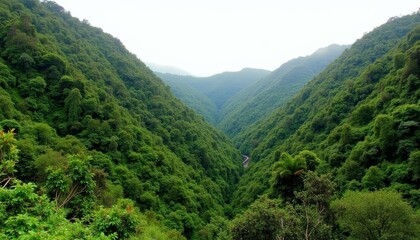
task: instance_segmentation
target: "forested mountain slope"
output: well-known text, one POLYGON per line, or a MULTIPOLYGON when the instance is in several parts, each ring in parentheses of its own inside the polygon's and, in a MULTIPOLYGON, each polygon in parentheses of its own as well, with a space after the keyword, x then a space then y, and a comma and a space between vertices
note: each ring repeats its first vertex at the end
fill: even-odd
POLYGON ((289 61, 284 64, 267 76, 239 92, 227 102, 220 113, 218 127, 228 135, 233 137, 245 130, 251 125, 264 118, 275 109, 285 103, 305 85, 310 80, 323 70, 326 66, 338 57, 348 46, 332 45, 327 47, 319 49, 311 55, 304 57, 300 57, 289 61))
POLYGON ((292 100, 258 124, 240 134, 237 140, 243 152, 249 152, 252 160, 235 193, 233 205, 241 209, 253 202, 259 194, 280 192, 285 196, 292 196, 297 177, 306 170, 315 170, 320 173, 331 173, 339 195, 348 190, 361 190, 390 189, 398 191, 415 207, 420 207, 418 191, 419 187, 420 99, 420 13, 403 17, 391 19, 356 42, 320 74, 306 85, 292 100), (292 167, 294 175, 287 175, 286 166, 292 167), (314 165, 314 152, 318 157, 319 166, 314 165), (302 150, 311 150, 312 154, 302 150), (311 160, 302 163, 305 158, 311 160), (287 181, 294 184, 285 185, 287 181))
MULTIPOLYGON (((241 155, 221 132, 214 129, 172 95, 169 89, 135 56, 127 51, 120 41, 98 29, 76 19, 54 2, 33 0, 0 1, 0 111, 1 145, 0 158, 3 170, 0 175, 3 188, 0 194, 0 235, 16 236, 39 233, 54 239, 55 234, 76 234, 68 239, 99 234, 113 235, 121 239, 144 234, 166 234, 164 225, 157 229, 147 227, 149 223, 156 223, 158 218, 167 228, 177 230, 189 238, 197 238, 198 230, 215 217, 223 216, 234 185, 238 180, 241 169, 241 155), (48 208, 48 214, 56 211, 74 222, 84 219, 82 225, 51 221, 45 218, 47 212, 33 212, 43 208, 37 205, 49 201, 58 208, 48 208), (27 225, 19 225, 19 219, 26 219, 27 225), (11 129, 14 129, 16 142, 12 141, 11 129), (143 212, 150 209, 146 216, 138 212, 138 208, 143 212)), ((173 240, 177 232, 172 232, 173 240)))
POLYGON ((185 76, 172 75, 166 74, 156 73, 161 79, 165 79, 165 83, 169 86, 173 94, 179 98, 182 102, 194 110, 200 115, 208 122, 213 124, 217 123, 218 113, 217 107, 213 101, 201 91, 195 88, 186 82, 184 83, 181 79, 185 78, 189 78, 188 76, 184 77, 185 76))
MULTIPOLYGON (((216 123, 218 120, 218 115, 221 110, 229 99, 241 90, 253 84, 270 73, 269 71, 257 69, 246 68, 237 72, 226 72, 207 77, 203 77, 181 76, 177 75, 156 73, 160 78, 176 89, 182 89, 183 85, 185 84, 195 89, 209 98, 214 104, 216 108, 212 110, 208 109, 207 110, 203 104, 189 104, 197 101, 191 99, 191 95, 188 88, 183 91, 174 91, 175 95, 181 99, 185 103, 199 113, 206 113, 204 116, 206 120, 212 123, 216 123), (213 118, 213 113, 217 114, 217 118, 213 118)), ((207 102, 207 99, 202 99, 203 103, 207 102)))

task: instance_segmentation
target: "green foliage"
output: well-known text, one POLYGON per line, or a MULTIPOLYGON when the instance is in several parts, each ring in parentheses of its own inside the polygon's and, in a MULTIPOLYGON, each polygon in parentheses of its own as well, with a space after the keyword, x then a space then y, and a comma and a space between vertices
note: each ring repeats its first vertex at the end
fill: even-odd
POLYGON ((300 225, 294 226, 293 232, 285 232, 283 236, 292 238, 303 239, 332 239, 332 230, 330 218, 332 214, 329 205, 334 193, 334 184, 331 180, 330 176, 326 175, 318 175, 314 172, 310 171, 305 175, 304 182, 304 186, 302 191, 295 193, 296 197, 299 201, 299 204, 297 204, 292 207, 287 208, 288 212, 291 216, 292 221, 287 225, 292 225, 293 221, 294 221, 300 225))
MULTIPOLYGON (((420 207, 418 153, 420 140, 419 73, 419 14, 398 18, 376 29, 362 38, 310 82, 288 103, 268 117, 239 134, 235 140, 243 152, 250 152, 252 160, 237 186, 242 169, 240 154, 223 134, 211 127, 170 93, 169 88, 115 38, 74 18, 60 6, 51 1, 11 0, 0 4, 0 158, 1 162, 0 217, 0 238, 43 239, 185 239, 230 239, 286 238, 327 239, 360 235, 366 226, 377 227, 378 219, 389 211, 377 212, 395 205, 400 211, 389 210, 393 215, 402 214, 387 228, 379 229, 383 237, 402 238, 418 234, 417 220, 409 206, 393 193, 382 191, 370 193, 350 193, 335 203, 336 216, 328 209, 334 185, 328 177, 311 171, 329 172, 336 183, 338 196, 349 189, 372 190, 385 188, 397 191, 415 207, 420 207), (362 226, 348 222, 354 216, 341 206, 357 203, 353 208, 375 218, 362 226), (262 194, 285 198, 287 205, 280 207, 279 202, 264 197, 252 204, 262 194), (233 220, 230 234, 226 218, 243 211, 233 220), (335 217, 339 218, 340 230, 333 225, 335 217), (36 183, 23 183, 15 178, 36 183), (10 130, 16 128, 16 138, 10 130), (362 201, 358 194, 370 201, 362 201), (379 199, 388 199, 389 205, 379 199)), ((319 70, 321 64, 314 61, 310 70, 304 67, 295 69, 299 79, 304 79, 319 70)), ((207 96, 218 100, 215 105, 220 108, 227 101, 216 88, 206 86, 207 96)), ((251 118, 262 111, 272 111, 263 107, 247 112, 251 118)), ((290 84, 296 75, 289 72, 282 79, 290 84)), ((229 89, 235 93, 242 83, 229 89)), ((292 85, 291 93, 301 87, 292 85)), ((284 68, 296 66, 285 64, 284 68)))
POLYGON ((264 196, 263 196, 252 204, 244 213, 236 217, 232 222, 232 235, 233 239, 253 240, 254 239, 275 239, 280 231, 280 229, 282 222, 283 213, 279 207, 279 203, 264 196))
POLYGON ((273 110, 284 105, 310 80, 318 74, 329 64, 341 54, 348 46, 331 45, 325 48, 321 48, 311 55, 290 60, 282 65, 267 76, 256 82, 234 95, 225 105, 221 112, 217 126, 233 138, 243 133, 246 129, 260 120, 270 115, 273 110))
POLYGON ((219 122, 221 117, 220 114, 229 100, 242 90, 250 86, 269 74, 269 71, 257 69, 250 69, 246 68, 238 72, 226 72, 207 77, 202 77, 182 76, 170 74, 155 73, 171 87, 172 92, 188 106, 195 110, 199 114, 203 116, 207 121, 215 125, 219 122))
POLYGON ((65 110, 67 114, 68 120, 71 123, 77 122, 79 120, 79 116, 81 112, 81 109, 82 97, 79 89, 75 88, 71 90, 69 94, 65 100, 65 110))
MULTIPOLYGON (((239 146, 242 152, 248 152, 253 162, 242 177, 234 196, 233 201, 235 207, 234 211, 239 211, 257 198, 259 194, 268 193, 273 186, 269 179, 279 179, 280 172, 274 170, 279 153, 287 152, 293 156, 306 149, 316 153, 322 161, 314 170, 322 172, 331 172, 337 187, 338 194, 342 194, 347 190, 372 190, 386 188, 394 189, 401 192, 406 199, 414 206, 419 206, 416 191, 419 187, 418 178, 410 178, 410 172, 416 169, 416 164, 410 158, 420 147, 420 120, 419 97, 417 84, 419 75, 417 66, 418 60, 418 40, 413 40, 420 30, 417 26, 420 22, 420 14, 417 13, 395 19, 379 27, 356 42, 322 72, 305 86, 291 101, 276 110, 268 117, 244 131, 234 139, 239 146)), ((294 197, 289 190, 289 196, 294 197)))
POLYGON ((371 121, 374 113, 374 106, 365 104, 358 107, 352 114, 352 122, 353 122, 358 125, 365 125, 371 121))
POLYGON ((36 141, 41 145, 47 145, 55 142, 55 140, 57 136, 55 129, 52 128, 52 127, 45 123, 35 123, 30 130, 36 141))
POLYGON ((209 223, 199 231, 199 239, 207 240, 211 240, 215 239, 220 240, 227 240, 232 239, 232 238, 229 226, 230 226, 230 222, 226 219, 220 217, 216 217, 211 219, 209 223))
POLYGON ((16 78, 11 72, 11 71, 7 65, 5 65, 1 60, 0 62, 0 87, 6 88, 10 87, 14 87, 16 83, 16 78))
POLYGON ((178 97, 183 103, 190 107, 199 114, 204 117, 204 119, 210 123, 214 124, 217 122, 218 112, 217 108, 214 102, 207 96, 198 90, 187 84, 182 81, 182 79, 178 79, 171 75, 165 74, 161 74, 157 73, 160 78, 169 86, 174 95, 178 97))
POLYGON ((382 188, 385 186, 384 182, 385 176, 381 169, 380 169, 376 166, 371 166, 367 171, 365 175, 362 179, 362 183, 364 188, 370 190, 377 190, 382 188))
POLYGON ((409 159, 408 161, 411 169, 412 169, 413 173, 413 180, 418 181, 420 180, 420 151, 418 150, 416 151, 414 151, 410 154, 409 159))
POLYGON ((66 64, 63 58, 57 54, 53 53, 45 53, 47 54, 43 55, 39 64, 42 69, 52 69, 53 66, 55 70, 62 74, 65 72, 66 68, 66 64))
POLYGON ((14 174, 16 171, 15 166, 18 160, 18 150, 15 145, 16 140, 14 137, 14 129, 7 132, 0 131, 0 183, 3 188, 7 186, 14 178, 14 174))
POLYGON ((0 213, 1 219, 4 224, 0 229, 0 234, 3 234, 3 237, 8 236, 13 238, 17 238, 20 236, 27 236, 37 232, 41 233, 49 229, 42 225, 45 224, 46 220, 52 220, 53 210, 53 205, 49 202, 45 196, 39 197, 34 191, 35 185, 31 184, 22 184, 18 183, 10 189, 0 188, 0 202, 2 207, 0 208, 1 214, 0 213))
POLYGON ((374 136, 378 139, 380 148, 384 150, 388 148, 392 148, 392 144, 394 143, 395 137, 394 125, 394 121, 392 117, 387 115, 379 115, 375 118, 374 125, 374 136))
POLYGON ((45 186, 49 194, 54 200, 58 208, 62 208, 70 204, 69 208, 73 210, 70 214, 76 217, 84 216, 89 212, 93 205, 94 197, 93 197, 95 186, 94 176, 91 170, 88 162, 90 158, 88 157, 69 155, 67 166, 64 168, 57 168, 47 167, 46 169, 47 177, 45 186))
POLYGON ((305 175, 304 182, 304 186, 303 191, 297 193, 299 199, 305 203, 305 204, 309 204, 317 206, 318 210, 325 211, 322 209, 328 208, 329 203, 334 196, 335 184, 331 179, 331 175, 318 175, 316 172, 310 171, 305 175))
POLYGON ((11 129, 15 130, 13 132, 17 133, 20 132, 21 126, 17 121, 9 119, 6 119, 0 122, 0 129, 3 129, 4 132, 7 132, 13 130, 11 129))
POLYGON ((300 152, 299 153, 296 157, 295 155, 296 162, 305 162, 306 164, 306 169, 309 171, 314 171, 318 166, 321 162, 321 161, 315 153, 308 150, 304 150, 300 152))
MULTIPOLYGON (((0 220, 3 224, 0 228, 0 237, 6 239, 116 239, 125 239, 133 237, 143 239, 148 239, 156 235, 161 239, 175 239, 184 240, 180 233, 173 230, 169 231, 154 217, 148 217, 140 213, 134 206, 134 201, 120 198, 116 204, 110 208, 101 207, 93 209, 91 196, 96 183, 101 183, 98 171, 94 180, 87 163, 90 159, 82 156, 70 156, 64 159, 66 163, 53 164, 47 169, 48 175, 45 188, 51 191, 55 190, 55 201, 50 201, 47 195, 41 193, 43 188, 37 189, 36 185, 32 183, 25 184, 15 178, 12 184, 6 187, 7 183, 0 188, 0 220), (84 210, 84 223, 73 215, 71 221, 65 218, 70 213, 84 210), (65 204, 73 206, 64 210, 65 204), (155 229, 151 235, 150 229, 155 229)), ((17 151, 13 132, 4 133, 0 131, 2 137, 0 143, 1 163, 8 159, 17 160, 17 151)), ((47 155, 55 155, 51 150, 47 155)))
MULTIPOLYGON (((7 167, 7 174, 1 177, 9 179, 15 174, 22 180, 36 182, 38 191, 45 194, 66 213, 61 216, 77 221, 89 218, 100 204, 110 208, 121 198, 130 198, 142 211, 151 210, 168 226, 178 226, 185 236, 192 237, 212 218, 221 217, 242 171, 241 156, 227 137, 213 128, 171 94, 169 89, 134 55, 128 52, 120 41, 98 29, 76 19, 53 1, 11 0, 0 4, 0 116, 1 128, 6 131, 15 127, 20 150, 19 160, 7 167), (179 192, 165 192, 171 179, 177 179, 179 192), (184 217, 181 222, 175 215, 182 209, 184 217), (92 156, 91 160, 84 156, 92 156)), ((167 237, 172 236, 180 238, 179 232, 166 231, 164 224, 147 225, 151 238, 154 233, 167 237)), ((74 228, 74 239, 81 238, 87 230, 86 236, 96 236, 92 231, 71 223, 66 230, 74 228)))
POLYGON ((0 102, 2 103, 0 106, 0 115, 1 119, 10 119, 14 117, 14 104, 8 95, 2 95, 4 94, 0 95, 0 102))
POLYGON ((44 92, 47 84, 46 84, 45 80, 41 77, 36 77, 38 78, 31 79, 29 82, 29 88, 30 94, 36 97, 37 97, 41 96, 44 92))
POLYGON ((101 209, 96 212, 94 218, 95 220, 92 224, 94 229, 98 232, 103 233, 108 236, 111 236, 117 239, 127 239, 131 236, 137 233, 135 232, 141 230, 136 228, 140 221, 138 212, 135 208, 132 201, 126 200, 122 200, 119 202, 110 209, 101 209))
POLYGON ((418 218, 409 204, 402 200, 400 194, 394 192, 382 191, 374 192, 348 192, 343 198, 332 203, 332 208, 338 213, 338 222, 342 230, 349 233, 352 239, 416 239, 419 233, 420 227, 418 222, 418 218))
POLYGON ((305 159, 301 156, 293 157, 287 153, 282 153, 279 160, 274 164, 272 176, 270 180, 272 190, 274 195, 280 194, 283 199, 291 200, 289 199, 293 197, 293 191, 294 191, 301 187, 302 183, 301 175, 306 171, 307 167, 305 159))

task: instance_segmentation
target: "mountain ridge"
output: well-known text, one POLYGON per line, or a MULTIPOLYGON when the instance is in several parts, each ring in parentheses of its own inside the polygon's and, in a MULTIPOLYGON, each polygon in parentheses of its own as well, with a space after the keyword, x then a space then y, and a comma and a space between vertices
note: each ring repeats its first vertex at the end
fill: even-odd
MULTIPOLYGON (((369 143, 373 154, 383 148, 374 145, 369 139, 376 138, 366 125, 373 124, 374 117, 373 113, 375 108, 371 105, 362 105, 363 101, 367 101, 378 98, 377 91, 382 87, 377 81, 381 80, 383 88, 388 85, 394 86, 395 82, 387 81, 386 74, 394 77, 390 79, 399 78, 392 75, 399 71, 392 70, 392 49, 403 46, 407 34, 420 24, 420 14, 417 13, 393 20, 375 29, 356 42, 318 76, 311 81, 289 102, 274 112, 268 117, 239 135, 236 140, 245 154, 249 150, 252 159, 249 168, 241 179, 234 198, 234 206, 246 206, 259 195, 267 192, 270 187, 269 181, 272 167, 282 152, 294 155, 304 150, 314 151, 319 157, 325 161, 323 166, 334 174, 341 187, 340 192, 350 187, 349 179, 343 176, 344 171, 349 174, 353 171, 349 168, 351 164, 360 171, 356 181, 360 181, 363 176, 363 171, 373 165, 368 165, 363 168, 357 168, 358 159, 369 158, 369 143), (368 114, 366 120, 350 120, 364 114, 368 114), (336 142, 346 136, 349 130, 353 134, 343 142, 336 142), (359 124, 366 127, 359 128, 359 124), (383 68, 390 72, 382 71, 383 68)), ((395 97, 401 99, 394 102, 398 107, 398 101, 405 102, 413 102, 407 96, 394 94, 395 97)), ((407 159, 404 159, 406 165, 407 159)))
MULTIPOLYGON (((22 0, 12 0, 0 3, 1 20, 0 25, 0 136, 16 136, 15 144, 9 148, 19 148, 18 161, 13 162, 13 175, 22 182, 16 181, 6 190, 0 192, 1 206, 6 206, 5 194, 12 194, 24 188, 29 196, 36 195, 44 200, 33 204, 41 208, 50 201, 58 206, 57 211, 65 229, 58 232, 53 231, 57 222, 41 219, 39 214, 24 216, 34 222, 34 231, 48 231, 53 238, 65 233, 75 239, 81 231, 97 236, 113 234, 112 222, 130 221, 131 227, 120 224, 117 236, 121 238, 142 234, 136 225, 139 218, 145 228, 151 231, 158 226, 158 233, 166 237, 172 228, 175 236, 183 240, 181 233, 189 238, 196 236, 201 228, 213 217, 223 217, 233 188, 242 170, 242 156, 225 135, 212 127, 178 100, 155 74, 117 39, 84 21, 74 18, 63 8, 52 1, 22 0), (92 225, 73 225, 66 219, 81 219, 89 215, 107 229, 96 228, 92 225), (111 213, 116 219, 100 217, 111 213), (147 210, 152 220, 145 220, 147 210), (80 229, 76 232, 69 229, 73 227, 80 229), (15 134, 8 133, 14 128, 15 134)), ((24 205, 15 206, 19 211, 6 213, 0 208, 2 222, 15 217, 20 211, 32 214, 24 205)), ((0 239, 6 230, 14 232, 19 230, 12 227, 1 227, 0 239)), ((0 171, 0 178, 4 177, 3 166, 0 171)))
POLYGON ((293 59, 283 64, 269 75, 250 86, 244 89, 235 96, 227 103, 225 108, 221 111, 220 121, 217 126, 231 137, 235 137, 239 133, 266 116, 273 110, 286 102, 306 84, 310 80, 323 70, 327 65, 341 54, 348 46, 333 44, 326 47, 316 50, 313 54, 293 59))
POLYGON ((189 72, 177 67, 168 65, 164 65, 155 63, 146 62, 145 64, 154 72, 165 73, 177 75, 186 76, 193 76, 193 74, 189 73, 189 72))
POLYGON ((176 96, 188 104, 192 108, 201 113, 204 113, 204 118, 211 123, 215 124, 218 120, 218 113, 228 99, 234 95, 235 93, 248 86, 270 72, 266 70, 249 68, 245 68, 236 72, 225 72, 216 74, 209 77, 203 77, 181 76, 170 74, 165 74, 157 73, 158 76, 169 85, 178 90, 176 96), (181 91, 180 85, 186 85, 196 90, 194 94, 197 96, 203 94, 207 97, 201 99, 208 102, 208 98, 215 104, 212 108, 205 110, 208 106, 204 106, 202 102, 201 106, 196 105, 192 99, 188 98, 188 95, 192 92, 181 91))

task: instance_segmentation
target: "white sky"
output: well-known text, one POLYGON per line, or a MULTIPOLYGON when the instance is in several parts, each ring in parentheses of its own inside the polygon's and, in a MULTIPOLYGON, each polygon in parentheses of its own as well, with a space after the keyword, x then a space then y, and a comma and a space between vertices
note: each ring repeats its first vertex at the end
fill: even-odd
POLYGON ((178 67, 198 76, 206 76, 225 71, 236 71, 246 67, 274 70, 283 63, 295 57, 309 55, 317 49, 334 43, 343 44, 351 44, 365 33, 384 23, 391 17, 409 14, 417 11, 420 6, 419 0, 273 0, 111 0, 54 0, 76 17, 87 20, 94 26, 99 27, 121 40, 128 49, 139 57, 142 61, 178 67))

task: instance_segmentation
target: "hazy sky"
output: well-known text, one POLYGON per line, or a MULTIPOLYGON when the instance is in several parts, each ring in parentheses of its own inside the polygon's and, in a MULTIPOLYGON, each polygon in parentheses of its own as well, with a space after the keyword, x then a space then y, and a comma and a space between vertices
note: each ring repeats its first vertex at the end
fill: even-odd
POLYGON ((98 27, 120 39, 128 49, 139 57, 142 61, 179 67, 195 75, 206 76, 225 71, 236 71, 246 67, 260 68, 273 70, 286 61, 299 56, 309 55, 317 49, 334 43, 343 44, 351 44, 365 33, 384 23, 391 17, 409 14, 418 10, 420 6, 419 0, 268 0, 111 0, 54 0, 76 17, 88 20, 92 25, 98 27))

